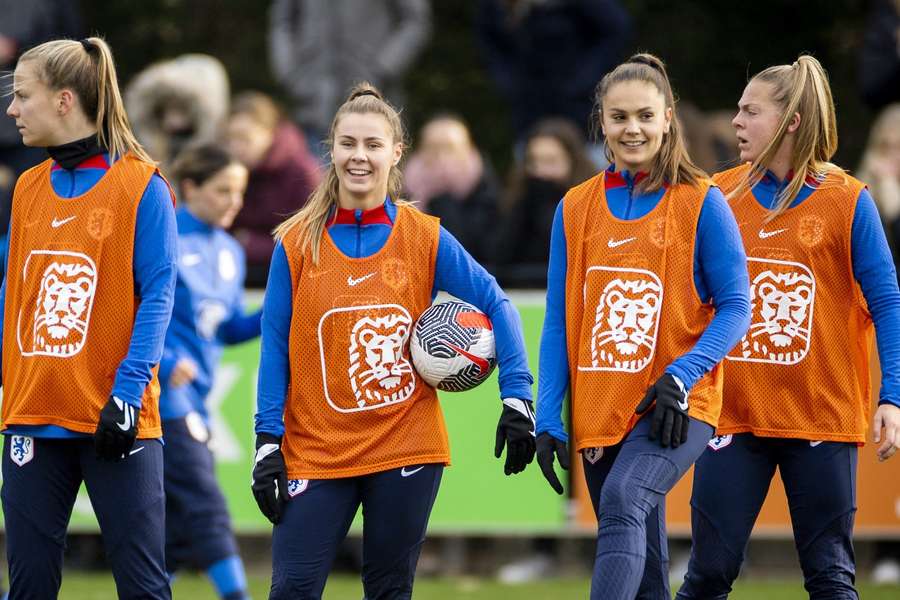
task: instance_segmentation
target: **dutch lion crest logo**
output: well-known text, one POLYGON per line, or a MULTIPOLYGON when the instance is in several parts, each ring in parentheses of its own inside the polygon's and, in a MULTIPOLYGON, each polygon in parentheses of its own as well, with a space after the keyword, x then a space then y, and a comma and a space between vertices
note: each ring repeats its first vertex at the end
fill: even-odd
MULTIPOLYGON (((615 269, 616 276, 608 279, 600 292, 595 311, 595 317, 590 337, 590 367, 578 367, 582 370, 606 370, 628 372, 640 372, 651 362, 654 354, 657 330, 662 302, 662 286, 658 278, 651 272, 640 269, 615 269)), ((613 269, 598 267, 593 269, 613 273, 613 269)))
POLYGON ((43 269, 39 280, 32 280, 37 288, 29 333, 24 331, 28 322, 23 322, 24 310, 19 317, 19 341, 20 349, 24 355, 43 355, 65 358, 78 354, 86 343, 92 306, 97 286, 97 270, 93 261, 85 255, 72 252, 35 251, 30 255, 25 268, 24 277, 35 276, 38 271, 29 274, 29 268, 43 269))
POLYGON ((13 435, 10 439, 10 459, 20 467, 31 461, 34 457, 34 449, 33 438, 29 436, 13 435))
POLYGON ((750 296, 751 300, 751 325, 738 346, 727 358, 738 361, 761 362, 787 365, 799 363, 809 351, 815 293, 815 280, 810 270, 802 264, 793 262, 748 258, 748 265, 751 270, 750 296))

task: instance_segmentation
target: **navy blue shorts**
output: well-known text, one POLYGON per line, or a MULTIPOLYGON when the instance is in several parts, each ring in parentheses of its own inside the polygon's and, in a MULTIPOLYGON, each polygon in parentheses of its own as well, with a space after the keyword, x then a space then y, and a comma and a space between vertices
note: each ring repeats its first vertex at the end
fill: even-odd
POLYGON ((855 563, 852 535, 856 504, 857 445, 850 443, 757 437, 750 433, 714 437, 695 466, 692 500, 692 552, 685 581, 676 597, 683 599, 726 599, 744 560, 751 532, 777 468, 785 487, 798 552, 809 598, 856 599, 855 583, 855 563))
POLYGON ((183 566, 204 570, 220 560, 238 554, 226 502, 216 479, 214 457, 207 444, 200 423, 196 422, 191 430, 185 418, 163 421, 164 445, 164 483, 166 499, 166 568, 170 574, 183 566))
POLYGON ((443 469, 442 463, 410 466, 358 477, 326 480, 294 480, 289 483, 289 498, 281 521, 273 529, 273 572, 270 600, 287 599, 320 599, 337 549, 345 537, 360 505, 363 510, 363 556, 362 579, 366 600, 403 600, 411 598, 416 565, 426 531, 429 516, 437 494, 443 469))
POLYGON ((119 599, 171 599, 168 577, 164 567, 164 536, 163 447, 159 440, 138 440, 127 459, 119 462, 102 461, 96 458, 92 439, 54 439, 4 435, 2 503, 4 512, 11 599, 56 599, 61 583, 61 569, 67 528, 81 481, 85 484, 101 529, 106 555, 114 576, 119 599))

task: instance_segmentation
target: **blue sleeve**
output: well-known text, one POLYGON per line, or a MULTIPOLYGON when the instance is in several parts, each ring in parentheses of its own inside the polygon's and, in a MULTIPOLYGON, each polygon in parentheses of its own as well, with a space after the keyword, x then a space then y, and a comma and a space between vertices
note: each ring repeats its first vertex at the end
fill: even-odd
POLYGON ((563 219, 562 200, 557 207, 551 231, 550 251, 547 284, 546 308, 540 345, 538 388, 538 400, 536 410, 536 435, 545 432, 562 441, 568 441, 568 436, 561 417, 564 399, 569 387, 569 367, 567 349, 565 310, 565 288, 567 269, 567 247, 563 219))
POLYGON ((876 340, 882 375, 879 404, 889 403, 900 407, 900 296, 894 263, 876 206, 869 192, 864 189, 858 198, 851 230, 851 254, 853 274, 860 286, 876 331, 876 340))
MULTIPOLYGON (((5 317, 5 304, 6 282, 6 277, 8 262, 9 233, 11 230, 11 220, 5 237, 0 242, 2 245, 2 261, 3 268, 2 275, 2 282, 0 282, 0 365, 2 365, 2 355, 3 325, 5 317)), ((2 387, 2 367, 0 367, 0 387, 2 387)))
POLYGON ((170 378, 174 368, 182 356, 175 348, 166 345, 163 350, 158 373, 159 380, 162 386, 165 387, 170 378))
POLYGON ((281 437, 284 432, 283 414, 290 373, 290 368, 288 356, 290 326, 292 315, 292 280, 286 254, 280 241, 273 252, 263 304, 261 323, 261 351, 257 389, 257 412, 255 416, 255 433, 267 433, 281 437))
POLYGON ((259 336, 261 332, 261 321, 262 309, 245 315, 242 308, 227 321, 221 325, 218 334, 223 343, 230 345, 238 344, 255 338, 259 336))
MULTIPOLYGON (((666 372, 676 376, 690 389, 701 377, 723 359, 745 333, 750 323, 749 282, 746 257, 740 233, 732 212, 719 188, 711 187, 702 206, 697 227, 696 251, 702 275, 703 288, 713 304, 715 315, 693 348, 685 354, 679 357, 666 368, 666 372)), ((705 302, 709 298, 700 298, 705 302)))
POLYGON ((434 286, 435 290, 443 290, 456 297, 475 306, 491 318, 494 330, 499 372, 499 385, 501 397, 531 400, 533 378, 529 369, 519 314, 493 277, 476 261, 448 231, 441 227, 436 263, 434 286))
POLYGON ((177 235, 175 215, 169 188, 161 177, 154 175, 147 186, 137 209, 133 263, 136 293, 140 299, 140 304, 135 316, 131 340, 127 354, 117 370, 112 390, 113 394, 137 407, 141 407, 141 398, 152 376, 152 368, 158 364, 162 356, 165 334, 171 317, 177 272, 177 235))

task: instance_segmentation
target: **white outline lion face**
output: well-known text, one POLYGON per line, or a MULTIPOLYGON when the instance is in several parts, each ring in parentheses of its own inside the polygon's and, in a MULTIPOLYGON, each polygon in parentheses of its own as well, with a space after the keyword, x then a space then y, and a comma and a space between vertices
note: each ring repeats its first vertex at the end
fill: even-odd
POLYGON ((401 402, 409 398, 415 387, 415 381, 412 375, 413 368, 407 351, 412 322, 406 315, 396 313, 377 317, 365 316, 358 320, 352 329, 349 350, 349 372, 351 385, 359 407, 369 404, 401 402))
POLYGON ((591 333, 592 347, 592 363, 595 367, 612 365, 630 371, 639 371, 651 360, 654 348, 654 328, 660 308, 661 288, 656 282, 645 279, 614 279, 608 283, 601 294, 596 311, 595 323, 591 333))
POLYGON ((46 269, 41 279, 34 318, 33 342, 35 351, 58 356, 70 356, 78 352, 83 344, 87 329, 88 309, 95 291, 96 274, 90 265, 82 263, 67 263, 53 262, 46 269))

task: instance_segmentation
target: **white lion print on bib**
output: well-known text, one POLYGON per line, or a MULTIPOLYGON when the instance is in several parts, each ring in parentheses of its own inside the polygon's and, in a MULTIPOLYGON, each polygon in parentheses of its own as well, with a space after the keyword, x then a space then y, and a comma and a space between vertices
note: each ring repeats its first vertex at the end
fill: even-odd
POLYGON ((815 294, 815 280, 811 271, 800 263, 770 259, 747 258, 750 275, 751 324, 748 331, 734 350, 726 357, 730 360, 790 365, 801 362, 809 352, 815 294))
POLYGON ((82 350, 87 339, 91 310, 97 287, 97 270, 93 260, 81 253, 69 252, 35 251, 28 257, 23 272, 23 277, 26 281, 26 289, 37 287, 36 299, 32 310, 24 306, 19 315, 18 338, 20 349, 23 355, 43 355, 63 358, 74 356, 82 350))
POLYGON ((321 355, 328 403, 339 412, 351 412, 374 409, 403 402, 411 397, 416 387, 416 380, 409 354, 409 340, 413 323, 411 316, 404 308, 397 305, 381 305, 335 309, 325 314, 320 325, 320 350, 322 350, 322 324, 329 318, 354 318, 349 323, 349 339, 347 343, 347 381, 352 400, 329 394, 329 377, 333 378, 326 365, 324 350, 321 355))
POLYGON ((593 301, 591 291, 600 290, 594 311, 595 318, 589 339, 590 365, 579 365, 579 370, 639 372, 649 365, 654 355, 657 332, 661 310, 663 289, 659 278, 648 270, 602 267, 591 267, 586 274, 585 295, 586 307, 593 301))

